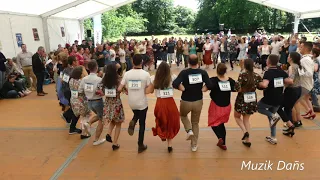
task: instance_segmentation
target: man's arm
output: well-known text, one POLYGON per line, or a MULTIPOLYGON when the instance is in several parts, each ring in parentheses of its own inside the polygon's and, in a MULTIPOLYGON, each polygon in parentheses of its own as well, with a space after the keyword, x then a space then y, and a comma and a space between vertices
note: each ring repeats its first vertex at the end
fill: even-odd
POLYGON ((206 88, 207 86, 207 89, 211 90, 213 87, 213 85, 209 77, 207 72, 205 70, 205 73, 203 73, 203 83, 204 81, 206 88))
POLYGON ((183 82, 183 77, 184 71, 181 71, 176 79, 174 80, 172 84, 173 88, 178 89, 179 89, 180 84, 183 82))
POLYGON ((313 76, 314 64, 311 69, 311 66, 310 68, 308 67, 312 65, 311 64, 307 64, 309 63, 305 60, 303 61, 301 61, 301 65, 305 71, 305 73, 301 76, 306 77, 313 77, 313 76))

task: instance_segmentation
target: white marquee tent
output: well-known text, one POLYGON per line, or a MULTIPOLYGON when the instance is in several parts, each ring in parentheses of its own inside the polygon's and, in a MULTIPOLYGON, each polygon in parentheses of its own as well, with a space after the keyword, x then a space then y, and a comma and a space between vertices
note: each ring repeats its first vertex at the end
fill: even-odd
MULTIPOLYGON (((52 50, 56 49, 58 44, 72 43, 75 39, 81 41, 84 35, 83 20, 113 9, 117 8, 126 4, 134 2, 136 0, 5 0, 0 0, 1 4, 0 9, 0 21, 1 25, 0 32, 0 50, 8 57, 14 57, 20 50, 18 46, 17 39, 28 45, 27 46, 29 51, 35 52, 38 46, 44 46, 48 50, 52 50), (34 34, 38 34, 39 37, 34 37, 34 34)), ((319 4, 320 0, 248 0, 253 2, 274 8, 289 12, 295 14, 295 32, 297 32, 300 19, 320 17, 320 8, 319 4)), ((187 0, 184 1, 188 4, 187 0)))
POLYGON ((300 22, 300 19, 303 19, 320 17, 320 0, 248 0, 262 5, 263 5, 277 9, 291 13, 295 15, 294 30, 294 32, 298 32, 298 26, 300 22))
POLYGON ((0 21, 1 25, 0 32, 0 50, 8 57, 12 57, 21 51, 18 45, 17 39, 22 40, 23 43, 27 44, 28 50, 35 53, 39 46, 43 46, 48 50, 46 51, 57 49, 57 44, 73 43, 75 39, 81 41, 84 36, 83 20, 130 3, 134 2, 136 0, 7 0, 9 1, 0 0, 0 21), (39 38, 34 38, 34 29, 36 29, 39 38))

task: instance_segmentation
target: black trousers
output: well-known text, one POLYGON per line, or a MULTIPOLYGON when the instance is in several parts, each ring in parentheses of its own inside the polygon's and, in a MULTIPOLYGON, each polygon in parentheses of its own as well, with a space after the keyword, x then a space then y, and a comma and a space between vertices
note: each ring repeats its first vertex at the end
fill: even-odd
POLYGON ((263 71, 266 66, 267 66, 266 62, 268 58, 269 55, 262 55, 260 59, 260 64, 262 65, 262 69, 263 71))
POLYGON ((143 146, 144 144, 144 139, 145 127, 146 117, 148 109, 148 106, 146 109, 142 110, 132 110, 134 114, 133 118, 132 120, 136 122, 139 120, 139 127, 140 125, 139 131, 138 144, 139 146, 143 146))
POLYGON ((37 80, 37 93, 42 93, 43 91, 44 77, 44 72, 40 72, 42 73, 35 73, 37 80))
POLYGON ((213 126, 211 127, 214 132, 219 140, 221 137, 223 141, 223 145, 227 144, 226 143, 226 130, 223 122, 222 124, 221 124, 218 126, 213 126))
POLYGON ((230 53, 230 65, 233 70, 234 66, 233 68, 233 62, 236 61, 237 57, 237 53, 230 53))
POLYGON ((73 112, 70 104, 71 94, 71 92, 69 91, 68 91, 64 92, 65 99, 66 98, 69 102, 70 108, 65 112, 64 112, 63 116, 66 118, 67 122, 71 122, 70 126, 70 130, 72 130, 76 129, 76 126, 78 121, 80 117, 79 115, 77 118, 73 112))
POLYGON ((284 122, 292 121, 292 109, 294 106, 296 102, 297 102, 301 95, 301 87, 287 87, 284 91, 284 97, 282 107, 281 105, 277 112, 284 122))

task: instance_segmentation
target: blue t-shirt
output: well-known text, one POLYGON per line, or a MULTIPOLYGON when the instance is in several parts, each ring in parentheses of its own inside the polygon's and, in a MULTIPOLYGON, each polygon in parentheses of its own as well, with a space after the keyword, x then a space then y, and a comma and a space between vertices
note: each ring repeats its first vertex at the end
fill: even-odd
POLYGON ((298 51, 297 50, 297 45, 290 45, 288 51, 289 53, 294 52, 298 51))

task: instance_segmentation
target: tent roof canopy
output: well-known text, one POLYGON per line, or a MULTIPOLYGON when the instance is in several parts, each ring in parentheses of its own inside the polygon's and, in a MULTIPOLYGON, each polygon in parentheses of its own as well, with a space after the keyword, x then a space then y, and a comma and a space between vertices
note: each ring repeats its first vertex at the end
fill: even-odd
POLYGON ((300 19, 313 18, 320 17, 320 11, 319 0, 305 0, 301 1, 295 0, 248 0, 262 5, 263 5, 271 7, 277 9, 292 13, 299 17, 300 19))
POLYGON ((102 13, 122 6, 131 3, 136 0, 10 0, 5 3, 2 3, 0 7, 0 13, 9 13, 14 14, 27 15, 40 16, 45 18, 48 17, 66 18, 71 19, 78 19, 80 20, 89 18, 102 13))

